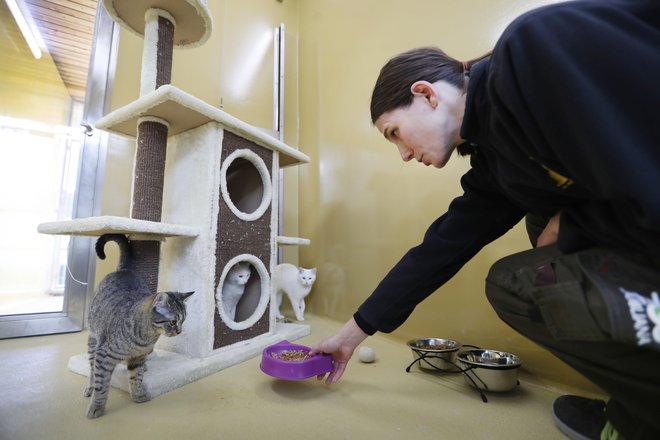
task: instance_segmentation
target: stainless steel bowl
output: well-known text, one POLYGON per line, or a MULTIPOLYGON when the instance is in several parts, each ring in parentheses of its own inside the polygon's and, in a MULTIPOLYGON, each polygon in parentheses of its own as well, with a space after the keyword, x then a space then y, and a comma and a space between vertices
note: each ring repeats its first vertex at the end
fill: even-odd
POLYGON ((517 356, 513 354, 496 350, 481 349, 465 350, 457 355, 458 359, 466 368, 465 373, 467 382, 478 387, 480 390, 500 392, 509 391, 515 388, 518 383, 518 369, 522 364, 522 360, 517 356))
POLYGON ((425 369, 432 370, 459 371, 455 365, 457 352, 462 347, 461 343, 451 339, 433 338, 420 338, 407 341, 407 346, 411 348, 414 361, 419 360, 419 367, 425 369))

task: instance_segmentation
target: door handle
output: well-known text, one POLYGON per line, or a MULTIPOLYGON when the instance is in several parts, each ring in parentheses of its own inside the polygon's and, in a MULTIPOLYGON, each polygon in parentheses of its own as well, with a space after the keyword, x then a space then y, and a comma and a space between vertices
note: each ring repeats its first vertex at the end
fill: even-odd
POLYGON ((93 126, 85 122, 81 122, 81 124, 80 125, 85 128, 84 133, 85 135, 89 137, 93 136, 93 132, 94 130, 93 126))

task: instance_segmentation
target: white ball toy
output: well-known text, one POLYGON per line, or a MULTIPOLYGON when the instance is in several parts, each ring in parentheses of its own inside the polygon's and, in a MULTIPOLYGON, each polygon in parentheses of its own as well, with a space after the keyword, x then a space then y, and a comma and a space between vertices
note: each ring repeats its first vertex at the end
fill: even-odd
POLYGON ((372 347, 362 346, 359 350, 358 357, 359 355, 359 360, 364 363, 370 363, 374 362, 375 358, 375 352, 372 347))

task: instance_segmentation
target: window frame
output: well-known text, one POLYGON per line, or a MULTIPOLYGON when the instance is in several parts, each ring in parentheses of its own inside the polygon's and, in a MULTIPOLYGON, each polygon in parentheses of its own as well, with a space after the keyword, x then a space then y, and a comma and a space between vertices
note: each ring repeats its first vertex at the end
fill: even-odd
MULTIPOLYGON (((119 27, 110 17, 100 1, 97 7, 83 118, 87 132, 83 143, 72 218, 83 218, 99 215, 101 211, 101 194, 103 183, 108 134, 93 128, 94 123, 108 112, 116 67, 119 36, 119 27)), ((71 273, 80 274, 80 278, 89 281, 84 284, 68 276, 66 280, 62 312, 23 314, 0 316, 0 339, 74 332, 80 331, 84 328, 87 302, 93 295, 96 264, 93 239, 89 237, 72 236, 69 244, 68 255, 68 265, 71 273)))

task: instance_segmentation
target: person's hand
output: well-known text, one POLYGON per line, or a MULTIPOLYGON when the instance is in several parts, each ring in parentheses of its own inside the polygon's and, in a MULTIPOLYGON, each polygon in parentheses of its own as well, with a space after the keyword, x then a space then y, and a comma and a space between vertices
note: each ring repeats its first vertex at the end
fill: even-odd
POLYGON ((557 242, 560 220, 560 212, 557 212, 548 222, 546 226, 539 236, 537 240, 537 247, 541 247, 551 245, 557 242))
MULTIPOLYGON (((360 343, 366 339, 368 335, 361 330, 352 317, 342 328, 337 334, 326 338, 316 345, 312 347, 310 352, 312 355, 318 353, 326 353, 332 355, 334 366, 334 371, 328 374, 325 383, 329 385, 336 382, 341 378, 352 355, 355 349, 360 343)), ((325 374, 317 376, 317 380, 323 380, 325 374)))

